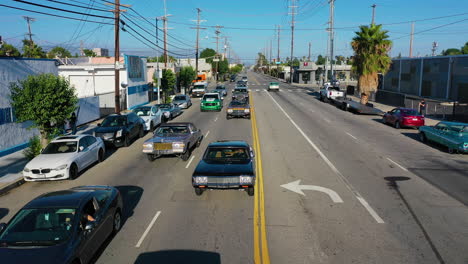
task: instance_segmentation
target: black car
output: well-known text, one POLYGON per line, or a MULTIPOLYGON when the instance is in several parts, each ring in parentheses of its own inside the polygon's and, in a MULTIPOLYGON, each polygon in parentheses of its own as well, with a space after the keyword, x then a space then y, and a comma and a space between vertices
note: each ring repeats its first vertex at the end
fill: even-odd
POLYGON ((209 144, 202 159, 197 166, 192 176, 192 184, 195 190, 196 195, 201 195, 207 189, 242 189, 246 190, 249 196, 253 196, 256 177, 254 171, 253 163, 254 154, 252 149, 249 144, 243 141, 218 141, 209 144))
POLYGON ((231 101, 231 102, 227 108, 226 113, 226 119, 237 118, 244 118, 251 119, 250 106, 246 99, 242 101, 233 100, 235 101, 231 101))
POLYGON ((144 120, 137 115, 133 112, 122 114, 113 114, 106 117, 100 125, 99 123, 93 134, 97 137, 100 137, 106 145, 110 145, 115 147, 119 147, 123 146, 128 147, 133 139, 143 137, 144 135, 144 120))
POLYGON ((7 224, 0 224, 0 259, 1 263, 29 264, 33 263, 62 264, 84 264, 89 262, 100 247, 111 234, 118 232, 121 227, 122 198, 118 190, 108 186, 83 186, 44 194, 26 204, 7 224))
POLYGON ((236 87, 236 88, 232 90, 232 100, 240 101, 244 101, 244 100, 248 101, 249 99, 249 93, 247 88, 245 87, 236 87))
POLYGON ((231 74, 230 81, 231 82, 235 82, 237 77, 237 75, 233 74, 232 76, 231 74))

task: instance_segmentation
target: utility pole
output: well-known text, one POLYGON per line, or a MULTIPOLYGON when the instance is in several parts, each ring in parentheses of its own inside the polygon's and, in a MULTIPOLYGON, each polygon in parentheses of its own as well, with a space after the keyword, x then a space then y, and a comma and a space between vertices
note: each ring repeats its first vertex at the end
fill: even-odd
MULTIPOLYGON (((196 37, 196 72, 198 75, 198 68, 199 50, 199 30, 202 29, 207 29, 205 28, 201 28, 200 25, 201 22, 205 22, 207 20, 200 20, 200 16, 201 10, 200 8, 196 8, 197 10, 197 18, 196 23, 197 21, 197 27, 191 27, 191 29, 195 29, 197 30, 196 37)), ((193 19, 192 21, 194 21, 193 19)))
MULTIPOLYGON (((161 77, 159 63, 159 58, 158 54, 156 54, 157 62, 156 60, 157 68, 157 73, 156 71, 157 77, 157 86, 158 100, 158 104, 161 104, 161 99, 160 101, 161 95, 160 91, 161 77)), ((156 16, 155 21, 156 19, 156 46, 159 46, 158 34, 159 28, 159 20, 156 16)))
POLYGON ((437 42, 433 42, 432 45, 432 56, 435 56, 435 53, 437 49, 438 45, 438 43, 437 42))
POLYGON ((331 59, 330 67, 331 81, 334 81, 335 78, 334 77, 333 65, 334 51, 334 1, 336 0, 330 0, 330 61, 331 59))
POLYGON ((291 47, 290 66, 290 83, 292 83, 293 75, 293 64, 294 38, 295 19, 297 5, 296 7, 295 2, 296 4, 295 0, 291 0, 291 6, 289 6, 291 9, 291 13, 290 13, 292 17, 291 18, 291 47))
POLYGON ((311 59, 311 42, 309 42, 308 58, 309 63, 311 59))
POLYGON ((28 26, 28 33, 25 34, 29 36, 29 39, 30 43, 29 43, 31 51, 32 51, 33 45, 32 35, 33 36, 31 29, 31 23, 35 21, 36 19, 32 17, 27 16, 23 16, 23 17, 26 21, 28 26))
POLYGON ((80 40, 80 56, 84 56, 84 44, 83 40, 80 40))
POLYGON ((223 28, 223 26, 221 26, 217 25, 216 28, 215 32, 216 36, 216 53, 215 57, 216 61, 216 81, 218 81, 218 75, 219 59, 219 55, 218 57, 219 51, 219 34, 221 33, 220 28, 223 28))
POLYGON ((413 55, 413 47, 414 31, 414 22, 412 22, 411 27, 410 42, 410 46, 409 55, 410 59, 413 55))
POLYGON ((167 68, 168 58, 167 41, 167 32, 169 28, 167 26, 168 17, 172 15, 167 15, 166 0, 164 0, 164 16, 160 19, 163 20, 164 27, 163 32, 164 30, 164 58, 165 68, 167 68))
POLYGON ((114 27, 115 33, 114 43, 115 41, 114 60, 114 69, 115 80, 114 84, 115 94, 115 110, 116 114, 121 112, 120 101, 120 34, 119 36, 120 30, 120 0, 115 0, 115 8, 114 12, 115 16, 115 23, 114 27))
POLYGON ((371 23, 372 25, 375 24, 375 9, 377 6, 378 5, 374 4, 370 7, 372 7, 372 21, 371 23))
POLYGON ((280 27, 282 26, 278 25, 278 34, 277 38, 278 36, 277 41, 277 60, 279 63, 280 59, 280 27))

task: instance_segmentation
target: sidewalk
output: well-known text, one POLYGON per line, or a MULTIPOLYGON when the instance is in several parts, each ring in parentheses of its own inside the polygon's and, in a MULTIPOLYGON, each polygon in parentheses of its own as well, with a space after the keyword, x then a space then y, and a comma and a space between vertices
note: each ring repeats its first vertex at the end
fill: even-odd
MULTIPOLYGON (((0 195, 4 195, 9 191, 21 185, 25 182, 23 178, 22 171, 24 167, 29 161, 25 157, 23 153, 24 150, 21 150, 5 156, 0 158, 0 195)), ((101 119, 85 124, 77 128, 77 134, 91 134, 94 128, 97 127, 98 123, 102 122, 102 119, 101 119)))

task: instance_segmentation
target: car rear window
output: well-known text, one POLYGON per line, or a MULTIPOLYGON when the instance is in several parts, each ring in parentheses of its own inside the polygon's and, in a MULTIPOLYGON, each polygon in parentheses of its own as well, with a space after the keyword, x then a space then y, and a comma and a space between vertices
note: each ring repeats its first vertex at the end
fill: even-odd
POLYGON ((247 149, 243 147, 212 147, 207 149, 204 159, 211 160, 244 160, 249 159, 249 155, 247 149))
POLYGON ((210 99, 217 99, 220 97, 216 94, 212 94, 214 95, 204 95, 203 100, 210 99))
POLYGON ((401 109, 401 112, 407 115, 419 115, 418 111, 414 109, 401 109))
POLYGON ((186 97, 182 95, 183 96, 176 96, 175 95, 174 100, 185 100, 186 98, 186 97))

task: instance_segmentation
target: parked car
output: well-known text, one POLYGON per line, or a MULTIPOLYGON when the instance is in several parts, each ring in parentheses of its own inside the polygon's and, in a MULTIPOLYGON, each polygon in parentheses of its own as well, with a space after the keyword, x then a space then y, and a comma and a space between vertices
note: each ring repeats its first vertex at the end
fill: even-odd
POLYGON ((419 133, 421 141, 424 142, 431 141, 447 147, 449 153, 454 153, 459 152, 464 153, 468 153, 468 123, 450 122, 446 121, 442 121, 434 126, 423 126, 419 128, 419 133))
POLYGON ((279 83, 277 82, 270 82, 269 84, 268 91, 279 91, 279 83))
POLYGON ((221 110, 223 106, 223 102, 219 93, 206 93, 201 100, 200 109, 202 112, 207 111, 221 111, 221 110))
POLYGON ((100 162, 104 160, 105 154, 105 145, 101 139, 90 135, 72 135, 59 137, 51 141, 43 151, 36 157, 26 164, 22 172, 25 181, 61 180, 66 179, 74 179, 78 176, 79 172, 83 170, 96 162, 100 162))
POLYGON ((190 97, 187 95, 177 95, 173 98, 172 103, 175 105, 181 108, 185 109, 189 108, 192 104, 190 97))
POLYGON ((106 145, 117 147, 121 147, 123 146, 128 147, 133 139, 140 138, 144 136, 145 125, 145 121, 141 117, 137 116, 133 111, 128 113, 118 114, 113 114, 106 117, 98 126, 94 131, 94 135, 102 139, 106 145))
POLYGON ((231 102, 227 108, 226 115, 226 119, 230 120, 229 119, 237 117, 250 119, 251 118, 250 111, 250 107, 249 103, 245 100, 241 101, 231 101, 231 102))
POLYGON ((200 146, 203 136, 200 129, 197 129, 193 123, 167 123, 160 126, 155 132, 152 138, 146 140, 143 146, 143 153, 147 154, 148 160, 153 161, 163 155, 179 155, 184 162, 189 159, 192 150, 196 147, 200 146))
POLYGON ((202 159, 198 164, 192 176, 192 182, 196 195, 202 195, 203 191, 207 189, 241 189, 246 190, 249 196, 254 196, 254 187, 256 178, 254 173, 253 162, 254 154, 252 149, 245 141, 218 141, 209 144, 204 154, 202 159))
POLYGON ((14 215, 8 224, 0 223, 0 259, 2 263, 9 263, 24 264, 35 263, 64 264, 89 263, 99 249, 106 241, 109 236, 116 233, 120 230, 122 222, 122 210, 123 204, 121 196, 117 189, 107 186, 83 186, 65 190, 52 192, 41 195, 28 203, 14 215))
POLYGON ((382 121, 383 123, 392 125, 398 129, 402 127, 414 127, 418 128, 425 125, 425 121, 424 116, 420 115, 416 109, 406 108, 396 108, 384 114, 382 121))
POLYGON ((232 92, 232 100, 243 101, 243 100, 247 100, 248 102, 249 97, 249 93, 247 88, 241 87, 236 87, 232 92))
POLYGON ((224 84, 219 84, 217 85, 215 90, 220 91, 222 92, 222 96, 224 97, 227 96, 227 92, 226 87, 224 84))
POLYGON ((169 104, 159 104, 158 106, 163 112, 164 118, 165 116, 165 121, 167 121, 173 119, 181 114, 182 114, 182 109, 178 106, 172 103, 167 103, 169 104))
POLYGON ((191 91, 191 96, 194 97, 202 97, 207 91, 208 83, 206 82, 198 82, 196 83, 195 83, 191 91))
POLYGON ((162 123, 163 116, 163 112, 160 110, 158 106, 154 105, 150 105, 146 106, 143 106, 133 109, 133 112, 138 116, 144 120, 144 127, 145 131, 153 131, 156 127, 162 123))
POLYGON ((327 102, 330 100, 332 101, 336 98, 340 97, 340 98, 345 96, 345 93, 342 91, 340 91, 339 87, 338 87, 326 85, 320 89, 319 99, 322 101, 327 102))

